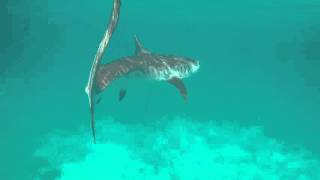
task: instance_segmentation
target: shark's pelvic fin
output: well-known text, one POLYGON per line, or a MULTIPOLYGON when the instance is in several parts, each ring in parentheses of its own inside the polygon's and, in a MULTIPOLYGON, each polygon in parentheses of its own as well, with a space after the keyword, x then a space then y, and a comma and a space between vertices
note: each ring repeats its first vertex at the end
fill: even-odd
POLYGON ((96 104, 99 104, 101 102, 102 98, 103 97, 99 97, 96 102, 96 104))
POLYGON ((172 77, 169 81, 168 79, 168 82, 176 87, 179 91, 181 95, 184 99, 186 102, 188 98, 188 96, 186 86, 184 84, 182 80, 176 77, 173 78, 172 77))
POLYGON ((145 49, 140 41, 136 35, 134 36, 135 46, 135 53, 136 55, 145 53, 149 53, 149 51, 145 49))
POLYGON ((123 100, 123 99, 126 95, 126 89, 121 89, 119 92, 119 100, 118 98, 119 102, 123 100))

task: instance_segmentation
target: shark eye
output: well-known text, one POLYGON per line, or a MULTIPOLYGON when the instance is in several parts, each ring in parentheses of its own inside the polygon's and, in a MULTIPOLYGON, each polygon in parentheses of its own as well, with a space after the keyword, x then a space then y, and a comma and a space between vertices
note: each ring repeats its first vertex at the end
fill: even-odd
POLYGON ((199 61, 193 60, 191 60, 192 63, 196 65, 199 65, 199 61))

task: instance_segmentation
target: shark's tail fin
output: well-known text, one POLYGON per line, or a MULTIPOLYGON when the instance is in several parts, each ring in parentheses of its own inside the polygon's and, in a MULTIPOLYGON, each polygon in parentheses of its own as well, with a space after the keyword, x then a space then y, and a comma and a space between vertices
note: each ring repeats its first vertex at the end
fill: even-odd
POLYGON ((94 96, 91 98, 90 105, 91 121, 91 129, 92 133, 93 143, 96 144, 96 130, 95 125, 94 112, 95 100, 94 96))
POLYGON ((91 122, 94 141, 95 143, 95 137, 94 116, 94 97, 95 95, 94 88, 95 83, 93 82, 96 80, 97 70, 100 64, 101 60, 106 48, 107 48, 111 37, 117 25, 120 13, 121 0, 113 0, 113 5, 112 14, 111 14, 107 29, 100 43, 92 65, 90 71, 89 78, 85 91, 86 92, 88 96, 91 113, 91 118, 92 118, 91 122))
POLYGON ((94 115, 95 111, 94 110, 95 103, 93 102, 92 102, 90 107, 91 117, 91 126, 93 139, 93 143, 96 144, 96 136, 95 125, 95 121, 94 117, 95 119, 94 115))

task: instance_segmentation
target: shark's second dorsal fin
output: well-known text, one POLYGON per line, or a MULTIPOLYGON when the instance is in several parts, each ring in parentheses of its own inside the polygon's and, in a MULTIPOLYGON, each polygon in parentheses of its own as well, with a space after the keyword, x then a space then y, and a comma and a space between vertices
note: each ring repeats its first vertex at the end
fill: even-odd
POLYGON ((135 49, 136 47, 135 52, 136 56, 138 54, 149 53, 149 51, 144 48, 136 35, 134 37, 135 45, 135 49))

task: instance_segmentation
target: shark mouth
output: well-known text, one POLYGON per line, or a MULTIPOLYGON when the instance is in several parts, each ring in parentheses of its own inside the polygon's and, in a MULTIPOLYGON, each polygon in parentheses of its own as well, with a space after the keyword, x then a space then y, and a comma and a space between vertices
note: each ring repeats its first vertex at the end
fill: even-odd
POLYGON ((177 78, 181 79, 189 77, 191 74, 195 73, 199 70, 200 66, 198 62, 187 62, 184 60, 179 62, 175 62, 173 66, 170 62, 163 61, 158 64, 153 66, 149 66, 145 72, 148 77, 154 80, 162 81, 166 81, 171 79, 173 78, 177 78))

